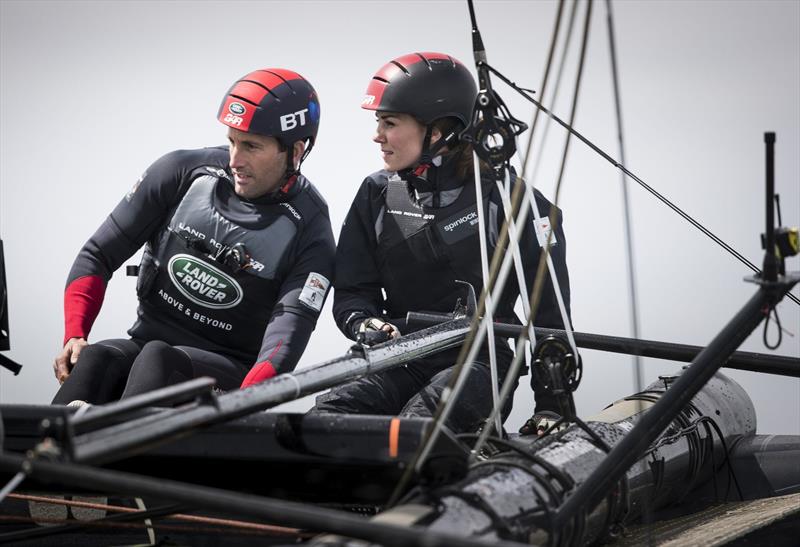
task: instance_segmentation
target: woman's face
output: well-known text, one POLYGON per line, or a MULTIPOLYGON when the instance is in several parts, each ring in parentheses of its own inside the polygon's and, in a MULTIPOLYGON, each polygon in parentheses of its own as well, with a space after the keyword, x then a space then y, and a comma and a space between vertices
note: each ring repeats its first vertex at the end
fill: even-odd
POLYGON ((385 170, 396 171, 413 166, 421 156, 423 142, 426 130, 425 126, 417 122, 411 115, 401 113, 377 112, 377 128, 373 141, 379 144, 381 151, 385 170))

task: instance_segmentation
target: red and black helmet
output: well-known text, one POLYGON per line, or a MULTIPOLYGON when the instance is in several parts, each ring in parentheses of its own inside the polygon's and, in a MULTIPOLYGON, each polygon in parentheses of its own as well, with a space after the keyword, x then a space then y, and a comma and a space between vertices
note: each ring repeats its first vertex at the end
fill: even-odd
POLYGON ((269 68, 251 72, 237 81, 228 91, 223 99, 217 117, 224 125, 246 132, 274 137, 289 148, 294 142, 309 140, 309 149, 314 143, 318 130, 320 118, 320 108, 317 94, 309 82, 300 75, 292 71, 278 68, 269 68))
POLYGON ((477 87, 471 74, 461 62, 446 54, 431 52, 424 52, 404 55, 393 60, 383 66, 373 77, 367 89, 361 108, 377 111, 404 113, 413 116, 424 125, 429 125, 439 118, 453 117, 458 119, 466 128, 470 123, 477 93, 477 87))

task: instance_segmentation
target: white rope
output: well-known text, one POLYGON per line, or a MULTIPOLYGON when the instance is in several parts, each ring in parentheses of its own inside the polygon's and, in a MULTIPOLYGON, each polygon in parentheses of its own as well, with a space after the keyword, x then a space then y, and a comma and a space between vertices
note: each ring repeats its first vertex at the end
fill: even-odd
MULTIPOLYGON (((520 294, 520 299, 522 306, 524 316, 526 320, 530 315, 529 295, 524 269, 521 258, 518 242, 521 235, 517 235, 516 223, 512 215, 512 206, 510 200, 510 173, 506 171, 506 185, 497 184, 500 194, 506 218, 508 223, 509 239, 511 243, 509 246, 513 254, 514 263, 520 294)), ((535 334, 532 323, 529 327, 529 339, 535 343, 535 334)))
MULTIPOLYGON (((577 346, 575 342, 572 326, 564 303, 559 281, 552 259, 549 249, 546 255, 547 267, 553 286, 555 295, 566 334, 574 355, 578 356, 577 346)), ((542 219, 534 195, 533 185, 524 180, 525 189, 536 226, 542 227, 542 219)), ((543 241, 544 237, 539 240, 541 245, 543 246, 551 241, 554 226, 550 226, 548 221, 549 231, 547 235, 547 242, 543 241)), ((531 337, 532 342, 536 339, 531 337)), ((537 227, 537 238, 539 231, 537 227)), ((554 203, 553 207, 558 207, 554 203)))
POLYGON ((285 373, 280 376, 286 377, 294 382, 295 390, 294 399, 298 398, 302 390, 301 391, 301 386, 299 381, 295 376, 294 374, 290 373, 285 373))
MULTIPOLYGON (((513 256, 509 253, 505 253, 497 277, 492 295, 491 305, 487 298, 486 309, 477 329, 470 348, 459 375, 452 391, 447 393, 443 393, 441 400, 442 410, 438 420, 434 424, 427 442, 422 448, 415 469, 420 470, 436 441, 443 425, 449 416, 452 406, 451 400, 456 401, 464 384, 468 373, 480 347, 490 321, 488 319, 494 312, 493 304, 496 298, 501 294, 510 271, 513 256)), ((518 223, 525 223, 529 208, 527 203, 528 193, 523 196, 518 223)), ((511 375, 514 371, 509 371, 506 382, 511 375)), ((510 245, 519 243, 509 241, 510 245)), ((485 293, 487 288, 483 287, 485 293)))
MULTIPOLYGON (((155 537, 155 532, 153 526, 152 520, 148 518, 143 520, 146 527, 149 541, 151 546, 156 544, 155 537)), ((146 506, 142 498, 136 496, 135 501, 138 508, 143 512, 147 510, 146 506)))
MULTIPOLYGON (((482 277, 484 287, 488 286, 489 281, 488 262, 488 252, 486 238, 486 223, 483 206, 483 199, 479 158, 473 150, 473 163, 477 213, 482 277)), ((499 406, 497 361, 493 322, 489 321, 488 338, 490 370, 492 401, 492 407, 499 406)), ((497 431, 501 431, 502 423, 498 414, 495 419, 497 431)), ((491 295, 487 294, 487 310, 493 309, 491 295)))
POLYGON ((23 481, 27 474, 23 471, 20 471, 12 478, 0 492, 0 503, 4 500, 7 495, 17 488, 18 485, 23 481))

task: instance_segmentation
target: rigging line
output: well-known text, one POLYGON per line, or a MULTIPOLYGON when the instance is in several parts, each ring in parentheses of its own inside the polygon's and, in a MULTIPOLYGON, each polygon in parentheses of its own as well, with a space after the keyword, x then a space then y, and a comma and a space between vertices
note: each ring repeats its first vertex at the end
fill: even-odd
MULTIPOLYGON (((556 186, 555 199, 549 215, 550 229, 546 241, 542 246, 533 289, 530 296, 530 315, 528 316, 526 328, 521 333, 517 343, 516 354, 501 391, 501 405, 503 400, 502 395, 508 396, 511 392, 512 382, 511 378, 515 375, 521 362, 519 352, 524 346, 524 340, 538 310, 544 288, 545 268, 552 264, 549 251, 553 234, 557 228, 557 207, 568 151, 569 135, 564 148, 559 175, 556 186)), ((570 125, 574 122, 582 77, 589 34, 593 1, 588 0, 585 14, 583 34, 578 70, 575 85, 570 116, 570 125)), ((484 430, 474 448, 475 453, 479 452, 488 436, 484 430)), ((569 321, 565 320, 565 328, 569 328, 569 321)), ((573 345, 573 351, 577 352, 576 347, 573 345)), ((535 200, 532 207, 535 211, 535 200)), ((498 410, 493 409, 493 415, 498 410)), ((574 345, 574 338, 570 342, 574 345)))
MULTIPOLYGON (((628 274, 628 282, 630 302, 630 318, 632 334, 635 339, 640 339, 637 289, 636 280, 634 247, 632 239, 632 227, 630 205, 627 182, 625 174, 621 173, 620 182, 623 200, 623 216, 628 274)), ((606 0, 606 15, 613 88, 620 158, 622 164, 626 164, 621 104, 619 79, 612 5, 610 0, 606 0)), ((643 388, 642 358, 634 353, 632 370, 635 392, 641 392, 643 388)), ((652 510, 649 501, 644 499, 642 511, 644 515, 650 515, 652 510)), ((640 414, 643 410, 642 400, 636 399, 636 412, 640 414)), ((648 527, 648 538, 652 539, 652 530, 648 527)))
MULTIPOLYGON (((578 0, 573 2, 570 12, 569 20, 563 46, 555 83, 552 89, 550 100, 550 104, 556 104, 561 86, 561 81, 565 70, 572 34, 577 13, 578 0)), ((523 161, 523 178, 530 178, 531 184, 535 185, 544 149, 544 144, 547 140, 552 122, 551 118, 547 117, 542 136, 538 146, 532 174, 530 177, 525 177, 528 171, 528 166, 530 162, 531 151, 530 142, 523 161)), ((534 125, 540 113, 540 109, 536 107, 534 115, 534 125)), ((540 95, 544 100, 545 91, 542 88, 540 95)))
MULTIPOLYGON (((490 286, 493 286, 492 298, 486 299, 487 287, 483 289, 476 314, 472 319, 470 331, 462 347, 454 369, 451 384, 443 395, 433 419, 433 425, 426 435, 412 461, 401 479, 389 505, 396 499, 413 471, 420 469, 430 452, 452 408, 452 401, 456 401, 466 380, 469 368, 464 369, 464 365, 473 362, 479 350, 493 311, 493 303, 500 296, 510 270, 512 259, 512 253, 500 253, 499 249, 505 246, 506 240, 509 236, 509 222, 504 222, 499 243, 494 255, 490 275, 490 286), (497 260, 502 255, 502 262, 497 269, 497 260), (488 312, 481 316, 486 305, 488 312)), ((532 314, 527 317, 525 329, 530 329, 544 286, 544 269, 551 239, 548 238, 546 248, 542 247, 542 254, 530 298, 532 314)), ((517 354, 520 359, 511 362, 517 367, 509 369, 500 396, 501 403, 494 410, 502 408, 502 402, 507 398, 512 386, 516 383, 516 376, 523 353, 520 348, 524 347, 527 338, 526 331, 520 337, 517 354)), ((531 209, 526 202, 532 193, 522 192, 522 184, 515 186, 512 202, 519 202, 519 196, 523 195, 516 223, 524 224, 531 209)), ((495 418, 495 411, 487 423, 491 423, 495 418)), ((512 246, 519 241, 511 241, 512 246)), ((551 223, 555 222, 551 215, 551 223)))
MULTIPOLYGON (((462 374, 465 363, 473 361, 480 347, 476 341, 484 335, 487 324, 487 317, 482 317, 486 304, 486 295, 490 287, 498 286, 497 295, 502 291, 511 266, 511 254, 502 252, 509 238, 508 223, 504 221, 491 264, 489 284, 482 289, 475 314, 471 319, 470 328, 460 349, 451 377, 450 383, 443 393, 432 419, 432 425, 426 432, 419 446, 398 482, 387 504, 388 508, 394 506, 416 470, 422 466, 434 444, 452 407, 448 402, 451 393, 457 395, 463 380, 459 384, 459 379, 467 377, 462 374)), ((518 202, 522 194, 523 203, 520 209, 520 223, 524 223, 529 208, 525 202, 527 198, 521 190, 522 185, 516 185, 512 197, 512 202, 518 202)))
MULTIPOLYGON (((559 37, 565 1, 559 0, 558 6, 545 68, 539 93, 545 93, 549 79, 553 60, 559 37)), ((511 247, 514 257, 518 278, 518 283, 521 294, 528 295, 527 286, 522 269, 522 263, 519 254, 519 245, 511 243, 511 247)), ((503 190, 498 180, 497 185, 501 192, 506 219, 512 222, 514 208, 508 196, 509 172, 506 169, 506 186, 503 190)), ((525 158, 529 157, 535 134, 539 116, 539 110, 535 109, 526 149, 525 158)), ((521 298, 524 313, 526 317, 530 315, 530 310, 527 299, 521 298)), ((514 235, 515 227, 512 223, 508 225, 511 231, 510 237, 512 241, 519 242, 519 237, 514 235)), ((529 330, 529 338, 535 341, 535 334, 531 323, 529 330)), ((525 170, 525 162, 521 162, 523 175, 520 181, 525 184, 524 174, 525 170)), ((532 206, 536 207, 534 196, 528 196, 532 202, 532 206)), ((501 424, 496 424, 496 429, 498 433, 502 431, 501 424)), ((474 12, 470 3, 470 12, 474 22, 474 12)), ((524 215, 519 225, 524 226, 524 215)), ((572 17, 574 18, 575 9, 573 4, 572 17)), ((496 399, 494 405, 498 407, 496 399)), ((570 29, 567 36, 571 35, 570 29)), ((526 184, 526 191, 529 191, 526 184)), ((493 390, 497 388, 493 385, 493 390)))
MULTIPOLYGON (((477 155, 473 149, 473 163, 476 203, 476 209, 478 217, 479 248, 480 250, 481 270, 483 285, 486 286, 489 280, 488 263, 488 254, 486 236, 486 220, 484 212, 483 200, 482 181, 480 166, 480 162, 477 155)), ((493 406, 498 404, 499 395, 497 386, 498 380, 497 364, 493 325, 490 321, 488 335, 491 388, 493 406)), ((499 432, 502 428, 502 424, 498 415, 495 426, 499 432)), ((492 300, 488 300, 488 309, 494 309, 492 300)), ((487 299, 492 298, 487 293, 487 299)))
MULTIPOLYGON (((540 96, 544 95, 547 88, 553 60, 560 32, 564 4, 564 0, 559 0, 558 8, 547 59, 540 89, 540 96)), ((530 154, 539 117, 539 109, 535 109, 531 126, 529 139, 526 146, 525 156, 525 162, 522 163, 522 176, 525 176, 527 160, 530 154)), ((567 41, 569 41, 577 3, 577 0, 573 3, 567 35, 567 41)), ((560 72, 556 84, 557 89, 560 76, 560 72)))
MULTIPOLYGON (((514 211, 516 210, 520 218, 518 220, 520 226, 524 226, 525 220, 527 216, 527 207, 523 205, 524 214, 520 214, 521 209, 514 209, 519 203, 522 194, 515 192, 509 204, 507 187, 506 190, 500 192, 505 211, 506 222, 503 226, 504 231, 502 236, 506 236, 505 230, 510 230, 509 237, 510 241, 510 245, 513 255, 518 276, 521 278, 518 282, 522 294, 528 294, 524 276, 521 270, 521 260, 519 256, 519 247, 518 243, 521 233, 515 234, 516 228, 514 224, 514 211)), ((548 80, 551 72, 552 62, 558 41, 563 13, 564 4, 564 0, 560 0, 559 3, 549 49, 547 61, 542 80, 541 91, 543 93, 547 87, 548 80)), ((473 336, 475 323, 464 345, 472 350, 471 344, 479 344, 483 337, 484 331, 480 328, 477 336, 473 336)), ((482 291, 480 305, 476 316, 479 318, 484 307, 484 295, 491 294, 494 285, 492 280, 487 284, 484 279, 484 291, 482 291)), ((527 144, 526 157, 529 156, 537 124, 539 113, 538 108, 534 113, 534 117, 531 126, 531 134, 527 144)), ((473 30, 473 36, 477 35, 479 37, 474 9, 471 0, 468 4, 473 30)), ((498 433, 502 432, 502 424, 500 421, 500 416, 499 411, 491 413, 493 417, 487 423, 495 422, 495 427, 498 433)), ((489 337, 490 345, 493 341, 491 319, 491 314, 486 314, 489 318, 485 317, 481 326, 486 325, 491 329, 489 337)), ((530 309, 527 302, 523 297, 522 301, 524 314, 530 319, 530 309)), ((501 397, 499 402, 493 397, 493 405, 494 409, 501 408, 506 397, 501 397)), ((486 56, 481 44, 481 52, 476 56, 476 60, 485 63, 486 56)), ((535 335, 533 329, 533 324, 532 319, 528 321, 527 320, 531 338, 535 340, 535 335)), ((525 197, 530 199, 535 213, 539 211, 536 208, 535 198, 531 195, 525 194, 525 197)), ((495 254, 505 247, 505 238, 501 237, 502 243, 495 248, 495 254)), ((494 396, 497 388, 496 381, 496 376, 492 376, 492 391, 494 396)), ((476 352, 470 351, 471 357, 467 357, 466 362, 471 365, 476 352)), ((460 374, 462 373, 460 355, 456 369, 460 374)), ((506 167, 506 181, 508 184, 509 171, 506 167)), ((503 276, 503 281, 500 282, 501 289, 505 283, 505 276, 503 276)), ((490 350, 492 358, 494 356, 494 350, 490 350)), ((523 178, 522 183, 529 191, 523 178)), ((501 186, 498 179, 497 183, 498 189, 501 186)), ((503 293, 499 289, 496 293, 503 293)), ((573 7, 573 17, 575 11, 573 7)), ((449 413, 445 411, 445 416, 449 413)), ((452 401, 455 402, 455 396, 452 401)), ((493 266, 497 263, 493 262, 493 266)))
MULTIPOLYGON (((756 274, 761 274, 761 270, 728 244, 693 218, 688 214, 637 176, 623 165, 585 137, 578 131, 547 108, 525 91, 519 88, 511 81, 487 63, 483 63, 487 69, 505 83, 515 89, 519 90, 520 94, 537 107, 607 161, 619 169, 643 188, 716 243, 756 274)), ((786 293, 787 297, 797 304, 800 304, 800 299, 791 293, 786 293)))
MULTIPOLYGON (((302 531, 297 528, 291 528, 252 522, 180 513, 174 513, 165 517, 175 520, 242 528, 266 532, 293 536, 298 534, 302 531)), ((134 508, 115 505, 64 499, 33 495, 11 493, 8 498, 24 501, 31 501, 45 504, 101 510, 111 512, 135 513, 140 510, 134 508)))
MULTIPOLYGON (((583 33, 581 49, 579 60, 578 70, 576 77, 575 89, 572 100, 569 125, 573 126, 577 110, 578 99, 585 61, 585 57, 589 34, 591 14, 593 5, 593 0, 588 0, 587 5, 583 33)), ((564 146, 560 168, 555 190, 554 203, 557 206, 559 202, 559 196, 567 161, 569 146, 571 142, 571 133, 568 133, 566 141, 564 146)), ((554 228, 554 224, 551 220, 551 235, 554 228)), ((553 216, 553 212, 551 212, 551 219, 553 216)))
MULTIPOLYGON (((636 340, 640 338, 637 287, 636 279, 634 246, 632 238, 632 230, 631 207, 628 192, 627 181, 624 174, 621 174, 620 180, 623 202, 623 216, 629 283, 630 311, 630 318, 632 335, 636 340)), ((620 92, 620 85, 616 49, 616 44, 613 13, 611 0, 606 0, 606 15, 613 88, 620 158, 622 164, 626 163, 620 92)), ((641 392, 643 388, 642 358, 636 353, 633 357, 633 376, 635 392, 641 392)), ((642 412, 642 404, 637 402, 637 412, 642 412)))
MULTIPOLYGON (((446 401, 451 385, 455 388, 464 364, 467 353, 475 354, 478 350, 472 347, 479 330, 478 325, 486 303, 485 295, 494 285, 495 280, 499 280, 499 285, 503 287, 510 265, 507 253, 503 253, 509 235, 507 222, 504 221, 491 263, 489 283, 483 287, 475 315, 472 319, 469 331, 460 351, 453 372, 453 377, 447 391, 443 394, 433 418, 433 426, 427 431, 419 449, 415 453, 410 464, 403 473, 388 503, 390 507, 395 504, 415 470, 421 466, 437 437, 445 416, 450 412, 446 401)), ((481 64, 487 68, 485 52, 477 26, 472 0, 467 0, 472 25, 473 47, 475 52, 476 64, 480 69, 481 64)), ((522 185, 517 185, 512 195, 512 203, 516 204, 527 199, 527 194, 521 191, 522 185)), ((558 33, 554 31, 548 63, 548 73, 552 57, 558 33)), ((563 7, 563 0, 559 4, 556 27, 559 28, 563 7)), ((523 219, 527 217, 528 208, 526 204, 517 210, 523 219)), ((485 329, 486 317, 481 325, 485 329)), ((524 220, 520 220, 519 224, 524 224, 524 220)))
MULTIPOLYGON (((505 184, 501 185, 497 180, 497 187, 500 195, 504 210, 505 217, 508 222, 511 243, 509 246, 512 253, 517 278, 518 290, 523 310, 523 314, 526 319, 530 314, 527 298, 521 296, 529 294, 521 255, 518 243, 521 237, 521 233, 517 235, 517 223, 514 217, 513 208, 508 190, 511 183, 511 174, 510 170, 506 170, 505 177, 505 184)), ((535 340, 535 333, 532 327, 529 330, 529 337, 535 340)), ((517 184, 523 184, 525 182, 515 177, 517 184)), ((523 222, 521 225, 523 230, 525 229, 524 218, 522 216, 523 222)), ((498 433, 503 430, 497 428, 498 433)))
MULTIPOLYGON (((577 356, 577 344, 574 338, 574 334, 570 319, 567 313, 562 294, 559 280, 556 274, 555 267, 552 261, 552 257, 549 252, 545 256, 550 277, 553 286, 558 307, 565 328, 564 329, 570 345, 577 356)), ((535 201, 534 192, 531 185, 526 185, 526 192, 530 194, 529 199, 534 215, 535 222, 540 223, 541 217, 538 210, 538 206, 535 201)), ((535 342, 535 336, 530 339, 535 342)), ((548 237, 548 243, 551 238, 548 237)), ((550 233, 552 235, 552 227, 550 233)), ((533 329, 533 324, 530 328, 533 329)))
MULTIPOLYGON (((639 339, 640 337, 637 289, 636 280, 634 247, 632 237, 631 207, 628 194, 627 181, 624 174, 621 174, 621 185, 623 201, 624 226, 630 295, 631 328, 633 337, 639 339)), ((616 118, 617 125, 620 159, 622 163, 626 164, 621 104, 620 87, 616 49, 616 44, 613 13, 611 0, 606 0, 607 26, 616 118)), ((642 392, 642 380, 641 359, 640 355, 633 355, 635 392, 642 392)))

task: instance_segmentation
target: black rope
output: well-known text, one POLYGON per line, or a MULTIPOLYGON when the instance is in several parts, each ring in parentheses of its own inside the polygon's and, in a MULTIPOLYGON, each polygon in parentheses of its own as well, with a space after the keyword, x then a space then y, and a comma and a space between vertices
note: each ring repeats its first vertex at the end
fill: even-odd
MULTIPOLYGON (((563 14, 564 0, 559 0, 558 9, 556 16, 556 20, 551 39, 550 46, 540 89, 540 96, 544 96, 546 91, 551 71, 552 63, 557 45, 561 24, 563 14)), ((522 178, 525 178, 526 167, 532 146, 540 113, 539 109, 535 109, 534 116, 531 125, 530 133, 522 165, 522 178)), ((566 46, 571 36, 573 19, 576 11, 577 2, 573 2, 572 13, 569 23, 565 45, 565 52, 562 58, 562 69, 563 67, 563 62, 566 57, 566 46)), ((559 69, 555 90, 557 91, 561 73, 559 69)))
MULTIPOLYGON (((594 151, 629 177, 696 228, 757 274, 761 274, 761 270, 737 251, 665 197, 596 145, 590 141, 578 131, 544 106, 529 94, 519 88, 515 87, 523 97, 536 106, 594 151)), ((487 63, 483 64, 491 73, 510 86, 514 87, 514 83, 487 63)), ((799 305, 800 299, 792 294, 787 292, 787 297, 799 305)))
MULTIPOLYGON (((773 305, 768 308, 765 312, 766 318, 764 325, 762 338, 764 344, 768 349, 773 350, 777 349, 781 344, 783 335, 783 331, 777 309, 777 307, 773 305), (774 314, 774 319, 777 329, 777 342, 773 345, 768 342, 768 331, 770 320, 774 314)), ((787 292, 788 297, 792 295, 787 292)))
MULTIPOLYGON (((727 444, 721 430, 715 420, 709 417, 705 416, 699 419, 699 421, 709 424, 714 430, 720 440, 725 456, 724 460, 720 464, 720 469, 727 464, 728 468, 728 473, 729 483, 727 489, 728 491, 730 488, 730 482, 732 481, 736 489, 740 501, 744 501, 743 495, 730 459, 730 456, 727 444)), ((727 501, 728 493, 726 490, 725 502, 727 501)))
MULTIPOLYGON (((550 98, 550 104, 556 104, 561 86, 562 78, 566 64, 577 12, 578 3, 575 0, 572 4, 558 68, 555 81, 550 98)), ((533 137, 533 129, 536 125, 541 110, 537 108, 534 115, 531 138, 523 163, 522 179, 530 180, 533 185, 536 179, 536 175, 541 164, 541 159, 552 119, 548 117, 534 163, 532 174, 528 177, 528 166, 530 158, 530 150, 533 137)), ((540 97, 544 100, 545 91, 543 88, 540 93, 540 97)))
MULTIPOLYGON (((508 235, 508 223, 504 222, 502 231, 493 255, 490 277, 482 291, 479 304, 479 308, 474 317, 467 337, 463 344, 452 373, 448 388, 453 389, 464 365, 468 351, 475 339, 478 323, 478 319, 484 309, 486 296, 493 290, 500 263, 499 256, 504 250, 508 235)), ((398 482, 387 504, 390 507, 396 504, 398 499, 410 480, 415 469, 420 465, 422 456, 433 440, 433 436, 441 423, 444 410, 446 405, 440 401, 434 414, 432 427, 428 429, 421 443, 408 466, 398 482)), ((473 49, 476 57, 476 61, 485 64, 485 51, 478 29, 472 0, 468 0, 468 4, 473 32, 473 49)), ((512 211, 517 208, 522 195, 520 184, 512 197, 512 211)), ((482 87, 488 83, 488 72, 479 69, 479 79, 482 87), (485 74, 486 80, 482 80, 485 74)), ((560 5, 557 22, 560 21, 562 10, 560 5)), ((506 109, 500 111, 510 116, 506 109)), ((558 39, 555 32, 552 40, 558 39)), ((535 311, 531 310, 531 321, 535 311)), ((507 170, 511 164, 506 164, 507 170)))
MULTIPOLYGON (((589 0, 587 3, 579 61, 570 113, 570 120, 569 125, 572 126, 575 119, 586 54, 588 42, 593 1, 589 0)), ((557 206, 558 198, 562 182, 572 134, 568 133, 564 146, 561 163, 557 180, 554 201, 557 206)), ((551 229, 555 232, 555 226, 551 229)), ((551 218, 551 226, 553 224, 551 218)))
MULTIPOLYGON (((623 215, 629 282, 629 290, 632 334, 634 338, 639 338, 639 320, 634 251, 631 214, 627 182, 625 175, 621 173, 621 183, 623 206, 623 215)), ((611 0, 606 0, 607 24, 616 117, 620 157, 621 163, 626 164, 621 103, 614 22, 611 0)), ((635 391, 641 391, 643 386, 641 356, 633 355, 634 367, 633 371, 635 391)))

